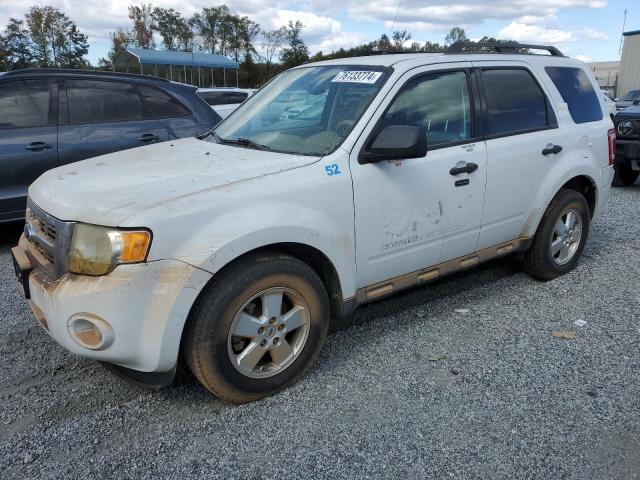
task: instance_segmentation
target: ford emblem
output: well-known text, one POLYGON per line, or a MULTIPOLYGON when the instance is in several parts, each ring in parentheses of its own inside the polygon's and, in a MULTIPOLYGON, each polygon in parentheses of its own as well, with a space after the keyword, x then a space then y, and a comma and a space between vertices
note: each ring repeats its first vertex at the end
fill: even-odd
POLYGON ((32 226, 30 224, 26 223, 24 227, 24 234, 26 239, 30 239, 35 233, 33 230, 32 226))

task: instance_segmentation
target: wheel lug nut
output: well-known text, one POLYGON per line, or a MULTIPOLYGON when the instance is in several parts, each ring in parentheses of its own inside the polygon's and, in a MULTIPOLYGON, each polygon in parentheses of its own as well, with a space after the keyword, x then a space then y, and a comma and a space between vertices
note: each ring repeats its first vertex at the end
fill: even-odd
POLYGON ((265 327, 261 327, 258 329, 258 333, 260 334, 263 334, 265 331, 265 327))
POLYGON ((265 347, 267 345, 267 341, 268 340, 264 339, 260 342, 260 346, 263 347, 265 347))
POLYGON ((278 327, 278 331, 282 331, 284 328, 284 324, 280 324, 278 327))
POLYGON ((274 325, 277 321, 276 317, 271 317, 269 321, 270 323, 270 324, 274 325))
POLYGON ((276 345, 279 343, 279 338, 277 337, 273 339, 273 344, 276 345))

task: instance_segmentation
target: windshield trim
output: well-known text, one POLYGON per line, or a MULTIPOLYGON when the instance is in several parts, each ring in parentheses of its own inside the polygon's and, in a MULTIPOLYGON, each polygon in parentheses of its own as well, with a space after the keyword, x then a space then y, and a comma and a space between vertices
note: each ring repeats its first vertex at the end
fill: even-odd
MULTIPOLYGON (((238 107, 214 127, 210 130, 217 138, 221 138, 216 131, 225 121, 252 101, 257 95, 282 74, 293 71, 298 70, 314 68, 323 68, 336 67, 346 69, 353 68, 366 69, 370 69, 374 71, 380 71, 384 74, 381 76, 382 82, 379 86, 376 93, 373 95, 358 117, 354 122, 353 126, 349 132, 333 150, 325 153, 312 153, 294 152, 273 148, 269 148, 268 152, 271 152, 309 157, 322 158, 330 155, 336 152, 353 133, 356 127, 372 104, 374 100, 378 97, 385 86, 394 73, 394 69, 390 66, 353 64, 319 65, 310 64, 296 67, 286 70, 275 76, 261 87, 238 107)), ((233 147, 248 148, 239 144, 225 143, 221 143, 216 141, 216 143, 233 147)))

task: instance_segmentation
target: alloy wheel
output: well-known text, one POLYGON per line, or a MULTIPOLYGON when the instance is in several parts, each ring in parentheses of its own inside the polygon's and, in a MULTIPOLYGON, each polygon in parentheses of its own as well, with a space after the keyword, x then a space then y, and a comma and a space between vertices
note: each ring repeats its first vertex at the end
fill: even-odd
POLYGON ((565 211, 558 219, 555 225, 550 245, 551 256, 554 262, 559 265, 565 265, 573 258, 579 248, 582 235, 582 218, 580 213, 576 209, 570 208, 565 211))
POLYGON ((252 378, 265 378, 273 376, 288 368, 296 359, 303 349, 309 333, 310 321, 309 308, 300 294, 291 289, 279 287, 273 287, 259 293, 246 302, 236 315, 231 325, 228 335, 227 348, 230 360, 236 369, 245 376, 252 378))

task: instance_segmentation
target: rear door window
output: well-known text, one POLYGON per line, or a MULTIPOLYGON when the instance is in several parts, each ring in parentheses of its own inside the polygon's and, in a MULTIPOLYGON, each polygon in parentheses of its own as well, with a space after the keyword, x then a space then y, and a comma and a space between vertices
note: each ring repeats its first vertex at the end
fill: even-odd
POLYGON ((174 98, 156 88, 143 86, 138 87, 143 99, 144 109, 143 113, 145 118, 156 118, 177 117, 192 113, 174 98))
POLYGON ((134 121, 142 119, 142 104, 141 99, 132 85, 127 83, 106 81, 71 79, 66 81, 67 96, 69 115, 69 123, 74 124, 81 124, 124 121, 134 121))
POLYGON ((547 128, 555 123, 555 119, 549 107, 544 93, 529 71, 523 68, 495 68, 482 70, 482 77, 486 101, 487 117, 486 135, 498 135, 515 134, 528 131, 547 128))
POLYGON ((582 69, 569 67, 546 67, 545 70, 562 96, 563 100, 567 103, 570 114, 574 122, 578 124, 602 120, 603 114, 599 99, 595 90, 591 82, 588 77, 582 69))
POLYGON ((34 127, 47 125, 49 120, 50 97, 49 82, 45 79, 35 79, 31 80, 10 81, 0 84, 0 129, 34 127))

